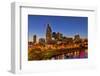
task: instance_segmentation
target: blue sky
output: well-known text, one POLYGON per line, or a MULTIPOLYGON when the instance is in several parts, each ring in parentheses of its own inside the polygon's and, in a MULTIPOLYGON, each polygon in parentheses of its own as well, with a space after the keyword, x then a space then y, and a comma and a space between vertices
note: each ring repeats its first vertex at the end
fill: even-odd
POLYGON ((83 37, 87 38, 88 36, 88 17, 83 17, 69 16, 52 16, 38 15, 28 15, 28 35, 29 41, 32 41, 32 37, 35 33, 36 34, 38 38, 45 38, 46 28, 48 23, 49 23, 51 27, 53 32, 60 32, 65 36, 73 36, 78 33, 81 37, 83 37))

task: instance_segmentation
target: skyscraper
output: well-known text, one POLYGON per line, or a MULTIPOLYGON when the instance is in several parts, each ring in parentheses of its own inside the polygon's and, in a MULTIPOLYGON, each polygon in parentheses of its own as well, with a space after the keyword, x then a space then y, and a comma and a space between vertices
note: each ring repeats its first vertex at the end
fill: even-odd
POLYGON ((39 41, 40 44, 45 44, 45 38, 40 38, 39 41))
POLYGON ((51 41, 52 39, 52 30, 49 23, 48 25, 47 23, 46 34, 46 41, 47 43, 51 41))
POLYGON ((81 35, 77 34, 74 36, 74 40, 80 40, 80 36, 81 35))
POLYGON ((60 40, 62 38, 62 34, 59 32, 57 32, 57 40, 60 40))
POLYGON ((35 34, 33 37, 33 43, 36 43, 37 38, 35 34))

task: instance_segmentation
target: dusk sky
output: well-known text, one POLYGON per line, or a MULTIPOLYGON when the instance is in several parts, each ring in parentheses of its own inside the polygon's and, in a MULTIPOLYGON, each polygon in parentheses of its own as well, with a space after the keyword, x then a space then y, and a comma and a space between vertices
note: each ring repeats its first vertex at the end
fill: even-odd
POLYGON ((32 41, 33 34, 34 36, 36 33, 38 39, 39 38, 45 38, 45 36, 47 24, 50 24, 52 31, 53 32, 59 32, 63 34, 63 36, 73 37, 75 34, 79 34, 81 38, 82 37, 87 38, 88 36, 88 17, 83 17, 69 16, 52 16, 38 15, 28 15, 28 35, 29 41, 32 41))

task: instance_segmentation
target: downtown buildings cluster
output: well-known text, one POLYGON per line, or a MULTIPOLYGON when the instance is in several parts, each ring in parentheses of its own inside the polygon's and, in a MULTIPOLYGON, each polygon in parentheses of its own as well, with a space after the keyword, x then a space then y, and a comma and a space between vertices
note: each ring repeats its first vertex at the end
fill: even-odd
POLYGON ((35 54, 36 55, 34 52, 38 51, 39 54, 37 54, 39 55, 35 57, 38 61, 39 60, 46 59, 54 59, 52 58, 57 59, 62 59, 66 58, 66 59, 70 57, 72 58, 75 57, 81 58, 83 57, 84 59, 85 55, 87 57, 88 40, 87 38, 81 38, 79 34, 74 35, 76 36, 70 37, 65 36, 60 32, 56 32, 52 31, 50 24, 47 24, 45 36, 45 38, 39 38, 39 40, 37 40, 37 35, 33 35, 33 41, 29 42, 28 43, 28 49, 29 55, 32 51, 33 53, 32 55, 31 53, 30 60, 31 60, 33 56, 33 61, 34 59, 35 54), (41 53, 43 53, 43 56, 41 57, 39 58, 41 59, 37 58, 36 57, 40 57, 39 56, 40 52, 41 53), (82 53, 78 50, 81 50, 84 54, 83 56, 79 55, 82 53), (45 54, 49 54, 47 55, 49 56, 43 57, 45 54), (73 51, 72 49, 74 48, 75 50, 73 51), (50 54, 50 56, 48 55, 50 54), (67 50, 69 51, 66 51, 67 50))

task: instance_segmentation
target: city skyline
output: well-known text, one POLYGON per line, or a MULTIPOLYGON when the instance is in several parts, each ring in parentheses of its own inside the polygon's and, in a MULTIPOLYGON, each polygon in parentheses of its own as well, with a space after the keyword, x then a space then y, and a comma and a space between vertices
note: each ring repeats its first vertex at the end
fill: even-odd
POLYGON ((71 36, 71 37, 78 33, 81 37, 83 37, 87 38, 88 36, 88 18, 86 17, 79 17, 65 16, 50 16, 36 15, 28 15, 28 37, 29 35, 28 39, 30 39, 27 41, 32 41, 33 35, 37 35, 38 38, 45 38, 46 30, 45 30, 47 26, 45 25, 49 23, 51 27, 53 32, 59 32, 63 34, 65 36, 71 36))

